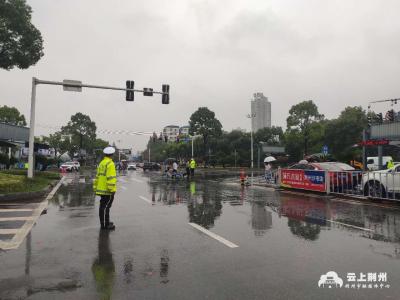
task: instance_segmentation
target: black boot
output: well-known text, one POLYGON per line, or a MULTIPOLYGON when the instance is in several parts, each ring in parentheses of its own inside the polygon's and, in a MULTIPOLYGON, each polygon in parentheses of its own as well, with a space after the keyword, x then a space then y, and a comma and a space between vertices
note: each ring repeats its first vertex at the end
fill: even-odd
POLYGON ((109 230, 115 230, 115 225, 111 222, 107 225, 106 225, 104 229, 109 230))

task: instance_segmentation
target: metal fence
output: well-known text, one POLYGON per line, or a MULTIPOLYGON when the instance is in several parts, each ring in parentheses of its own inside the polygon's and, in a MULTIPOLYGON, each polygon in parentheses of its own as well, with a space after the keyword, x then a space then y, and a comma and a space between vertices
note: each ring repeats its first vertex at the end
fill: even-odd
POLYGON ((362 196, 371 198, 391 200, 400 201, 400 172, 396 172, 395 170, 385 170, 381 171, 372 171, 368 172, 358 171, 331 171, 327 172, 327 193, 362 196))
POLYGON ((333 194, 346 195, 361 198, 368 198, 400 201, 400 172, 396 172, 397 169, 384 170, 380 171, 326 171, 318 170, 284 169, 279 169, 275 172, 273 172, 263 178, 267 184, 276 185, 288 189, 298 189, 328 194, 333 194))

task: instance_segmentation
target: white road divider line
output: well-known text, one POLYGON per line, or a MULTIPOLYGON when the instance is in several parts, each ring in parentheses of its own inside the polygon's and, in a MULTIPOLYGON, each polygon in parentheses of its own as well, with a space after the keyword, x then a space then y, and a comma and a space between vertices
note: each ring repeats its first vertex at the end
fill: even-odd
POLYGON ((0 234, 15 234, 17 233, 19 229, 0 229, 0 234))
POLYGON ((33 220, 33 218, 29 216, 30 217, 0 217, 0 222, 13 221, 26 221, 33 220))
POLYGON ((143 182, 145 181, 141 180, 135 178, 131 178, 131 180, 139 183, 145 183, 143 182))
POLYGON ((231 248, 235 248, 239 247, 239 246, 231 242, 216 234, 195 223, 189 223, 189 225, 190 225, 196 229, 213 238, 227 246, 231 248))
POLYGON ((33 209, 27 208, 21 208, 17 209, 0 209, 0 213, 3 212, 28 212, 33 211, 33 209))
POLYGON ((344 223, 331 220, 326 220, 329 222, 334 224, 338 224, 344 226, 353 228, 361 230, 366 231, 374 232, 374 230, 366 228, 353 225, 344 223))
POLYGON ((128 189, 124 186, 120 186, 121 189, 126 190, 128 189))
POLYGON ((139 198, 146 202, 150 204, 152 204, 152 202, 150 200, 143 196, 139 196, 139 198))

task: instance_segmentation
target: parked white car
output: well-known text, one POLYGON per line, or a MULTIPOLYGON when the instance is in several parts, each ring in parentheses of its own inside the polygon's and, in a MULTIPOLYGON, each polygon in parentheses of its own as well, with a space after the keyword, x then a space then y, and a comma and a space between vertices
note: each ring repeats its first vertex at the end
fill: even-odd
POLYGON ((364 195, 369 196, 380 198, 388 198, 389 196, 393 197, 397 194, 400 194, 400 164, 395 164, 393 168, 379 171, 373 171, 363 174, 363 189, 364 195))
MULTIPOLYGON (((379 170, 379 157, 367 157, 367 169, 371 171, 375 171, 379 170)), ((393 160, 391 156, 383 156, 382 159, 382 165, 385 166, 389 161, 393 160)))
POLYGON ((75 171, 79 171, 80 167, 80 163, 78 162, 72 161, 74 162, 67 162, 63 163, 60 167, 60 171, 70 172, 75 171))
POLYGON ((134 163, 129 163, 127 167, 128 170, 136 170, 136 164, 134 163))

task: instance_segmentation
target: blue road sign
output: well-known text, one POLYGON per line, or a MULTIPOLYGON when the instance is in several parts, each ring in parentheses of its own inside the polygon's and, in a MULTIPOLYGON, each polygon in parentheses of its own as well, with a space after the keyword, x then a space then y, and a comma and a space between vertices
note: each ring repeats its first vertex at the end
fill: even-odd
POLYGON ((325 155, 329 154, 328 153, 328 147, 329 146, 325 145, 322 147, 322 153, 325 155))

